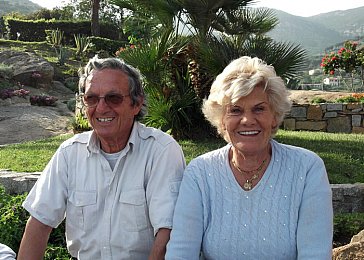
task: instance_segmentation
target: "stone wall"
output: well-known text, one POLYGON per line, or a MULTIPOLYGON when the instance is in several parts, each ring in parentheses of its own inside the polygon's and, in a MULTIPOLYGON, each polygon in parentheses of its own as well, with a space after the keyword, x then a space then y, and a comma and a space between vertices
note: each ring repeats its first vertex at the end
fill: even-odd
MULTIPOLYGON (((332 184, 331 186, 333 194, 333 205, 335 214, 340 213, 352 213, 357 212, 364 213, 364 183, 357 183, 355 184, 332 184)), ((4 186, 6 191, 10 194, 21 194, 29 191, 33 186, 41 173, 40 172, 30 173, 19 173, 8 171, 0 171, 0 184, 4 186)))
POLYGON ((359 103, 350 103, 346 104, 338 103, 324 103, 320 104, 294 104, 289 115, 286 116, 283 123, 283 128, 287 130, 293 130, 318 131, 336 133, 351 133, 364 134, 364 113, 363 104, 359 103))

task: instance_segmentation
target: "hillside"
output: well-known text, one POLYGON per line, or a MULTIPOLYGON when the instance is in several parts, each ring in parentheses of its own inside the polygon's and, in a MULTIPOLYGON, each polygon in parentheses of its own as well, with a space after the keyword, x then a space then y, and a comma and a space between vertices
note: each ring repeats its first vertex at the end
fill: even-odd
POLYGON ((310 21, 318 23, 330 29, 334 30, 338 32, 347 38, 356 38, 359 36, 364 36, 364 15, 363 17, 364 10, 364 6, 359 8, 351 9, 344 11, 336 11, 322 14, 310 17, 309 18, 310 21))
POLYGON ((307 18, 303 17, 295 16, 278 10, 274 10, 279 20, 279 23, 275 29, 268 34, 269 36, 278 41, 286 41, 299 44, 306 49, 313 55, 321 52, 327 47, 343 41, 345 40, 345 37, 340 34, 339 32, 329 28, 324 25, 314 22, 307 18))
POLYGON ((3 0, 1 1, 0 2, 0 16, 1 16, 8 13, 15 12, 26 14, 34 12, 42 8, 40 6, 28 0, 3 0))

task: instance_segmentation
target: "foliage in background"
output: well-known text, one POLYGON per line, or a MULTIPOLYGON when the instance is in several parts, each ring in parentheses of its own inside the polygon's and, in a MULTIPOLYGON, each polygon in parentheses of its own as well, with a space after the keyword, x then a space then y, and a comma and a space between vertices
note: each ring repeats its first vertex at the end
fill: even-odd
MULTIPOLYGON (((320 65, 322 69, 325 74, 334 75, 336 71, 343 79, 343 72, 351 74, 350 75, 351 82, 350 87, 351 91, 355 91, 354 86, 354 81, 355 75, 359 76, 361 80, 361 87, 364 87, 364 77, 363 73, 364 59, 364 46, 359 47, 359 42, 347 41, 344 43, 344 47, 340 48, 337 53, 333 52, 324 56, 320 65)), ((347 83, 344 81, 345 85, 347 83)))
POLYGON ((46 41, 52 45, 53 47, 58 48, 62 45, 63 38, 64 34, 65 33, 57 28, 56 30, 45 30, 47 36, 46 37, 46 41))
POLYGON ((354 94, 346 96, 341 97, 334 100, 327 100, 321 97, 314 97, 311 101, 311 103, 319 104, 320 103, 364 103, 364 94, 362 93, 354 93, 354 94))
MULTIPOLYGON (((22 206, 22 204, 27 194, 15 195, 10 195, 5 192, 4 188, 1 184, 0 187, 0 243, 4 244, 12 248, 14 252, 18 252, 20 243, 29 214, 22 206)), ((51 232, 44 259, 48 260, 59 259, 71 259, 66 249, 65 232, 65 225, 63 221, 62 224, 51 232)))
POLYGON ((5 64, 4 63, 0 63, 0 79, 10 79, 12 77, 13 73, 13 67, 5 64))
MULTIPOLYGON (((134 23, 141 17, 148 16, 154 21, 149 23, 149 31, 154 33, 137 40, 137 44, 130 48, 124 48, 117 54, 135 67, 139 68, 148 83, 149 98, 154 99, 150 102, 157 110, 149 114, 154 117, 147 121, 162 129, 168 128, 175 138, 191 137, 197 132, 203 132, 209 128, 201 112, 201 101, 208 96, 211 83, 230 61, 243 55, 256 56, 275 66, 277 73, 283 77, 288 78, 294 77, 299 69, 305 63, 306 53, 298 46, 286 43, 278 43, 267 37, 266 33, 275 27, 278 22, 271 10, 248 8, 254 1, 247 0, 231 1, 199 0, 195 1, 165 0, 152 1, 138 0, 134 1, 126 0, 112 0, 111 2, 121 8, 130 9, 134 23), (182 103, 180 89, 184 89, 184 93, 195 93, 195 100, 187 99, 182 103), (175 42, 189 40, 186 44, 176 47, 175 42), (178 115, 178 121, 171 122, 171 115, 178 115), (189 126, 183 129, 178 126, 189 126)), ((136 35, 131 35, 134 43, 136 35)), ((212 132, 207 132, 208 136, 212 132)))
POLYGON ((28 216, 25 210, 22 208, 21 203, 25 198, 27 194, 16 196, 11 196, 5 192, 4 188, 0 184, 0 231, 0 242, 12 248, 14 252, 18 252, 19 245, 24 229, 28 216))
POLYGON ((71 126, 74 132, 74 133, 78 133, 86 131, 92 130, 92 128, 88 121, 88 120, 82 113, 78 111, 75 115, 71 120, 71 126))
POLYGON ((31 105, 44 106, 55 106, 58 99, 57 97, 45 95, 33 95, 31 96, 30 97, 30 101, 31 105))
POLYGON ((24 98, 29 95, 30 91, 23 89, 0 89, 0 99, 5 99, 10 98, 14 96, 20 97, 24 98))
POLYGON ((89 37, 85 36, 86 35, 75 34, 74 37, 75 42, 76 46, 76 55, 80 57, 80 59, 84 58, 89 47, 90 47, 90 42, 91 44, 89 37))
POLYGON ((342 213, 334 216, 334 232, 333 237, 334 243, 334 247, 342 246, 348 243, 353 236, 354 235, 358 234, 360 231, 364 229, 364 213, 342 213))

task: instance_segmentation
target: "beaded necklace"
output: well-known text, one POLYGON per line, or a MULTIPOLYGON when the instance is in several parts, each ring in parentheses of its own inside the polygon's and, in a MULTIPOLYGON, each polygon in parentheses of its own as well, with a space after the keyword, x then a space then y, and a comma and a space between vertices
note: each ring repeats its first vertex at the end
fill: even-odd
POLYGON ((232 158, 232 163, 235 168, 239 171, 239 173, 243 175, 246 179, 245 183, 243 184, 243 188, 246 190, 251 190, 253 186, 253 181, 259 178, 259 176, 267 160, 267 158, 263 160, 263 161, 257 169, 249 171, 242 170, 236 163, 232 158), (248 178, 248 174, 252 174, 254 175, 250 178, 248 178))

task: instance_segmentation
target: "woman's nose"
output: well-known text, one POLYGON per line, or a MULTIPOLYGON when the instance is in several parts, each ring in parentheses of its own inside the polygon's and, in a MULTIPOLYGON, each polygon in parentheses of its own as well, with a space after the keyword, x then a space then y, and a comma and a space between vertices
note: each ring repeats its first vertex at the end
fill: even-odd
POLYGON ((244 124, 248 124, 254 122, 255 122, 255 118, 253 114, 251 113, 244 113, 242 116, 240 121, 242 121, 240 122, 244 124))

